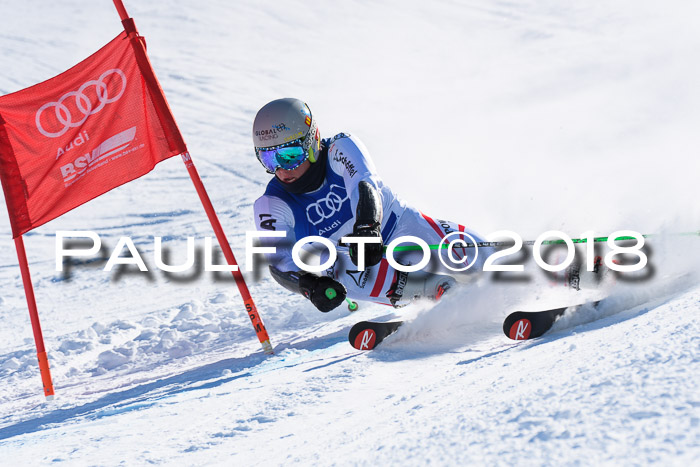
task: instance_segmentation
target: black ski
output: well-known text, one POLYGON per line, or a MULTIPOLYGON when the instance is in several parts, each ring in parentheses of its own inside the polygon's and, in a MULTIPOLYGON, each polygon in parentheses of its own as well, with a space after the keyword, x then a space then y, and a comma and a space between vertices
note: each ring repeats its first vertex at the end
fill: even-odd
MULTIPOLYGON (((571 306, 547 310, 530 312, 518 311, 509 314, 505 319, 503 325, 503 330, 506 336, 514 340, 525 340, 540 337, 552 327, 558 317, 562 315, 570 308, 577 308, 583 305, 571 306)), ((592 303, 593 307, 597 307, 601 303, 601 299, 592 303)))
POLYGON ((564 307, 548 310, 531 312, 517 311, 510 314, 505 318, 503 325, 503 330, 505 335, 514 340, 524 340, 536 338, 541 336, 551 328, 558 317, 564 313, 568 307, 564 307))
MULTIPOLYGON (((503 328, 505 335, 514 340, 524 340, 536 338, 541 336, 551 329, 557 318, 562 315, 570 308, 576 308, 580 305, 531 312, 517 311, 510 314, 504 319, 503 328)), ((348 338, 351 345, 358 350, 372 350, 388 336, 395 332, 404 322, 403 321, 381 322, 363 321, 356 324, 351 328, 348 338)), ((595 301, 592 306, 597 306, 601 301, 595 301)))
POLYGON ((383 322, 362 321, 354 325, 350 330, 348 338, 351 345, 358 350, 371 350, 381 343, 385 338, 396 331, 403 323, 403 321, 383 322))

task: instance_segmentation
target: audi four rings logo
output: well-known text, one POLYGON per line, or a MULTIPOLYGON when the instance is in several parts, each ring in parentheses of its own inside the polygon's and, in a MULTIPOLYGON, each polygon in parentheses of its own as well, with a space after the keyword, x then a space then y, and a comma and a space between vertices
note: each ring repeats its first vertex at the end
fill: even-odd
POLYGON ((317 225, 325 220, 330 218, 341 210, 343 203, 348 200, 347 191, 341 186, 334 184, 330 186, 330 191, 327 196, 314 203, 307 206, 306 211, 308 221, 312 223, 313 226, 317 225))
POLYGON ((100 111, 107 104, 112 103, 120 99, 126 89, 127 81, 126 77, 122 70, 118 69, 111 69, 106 71, 96 80, 90 80, 85 83, 76 91, 72 91, 65 94, 55 102, 50 102, 41 106, 37 112, 35 119, 37 128, 42 135, 51 138, 55 138, 62 135, 71 128, 79 127, 86 121, 88 117, 100 111), (56 127, 64 126, 61 130, 55 132, 47 131, 41 123, 42 112, 53 107, 55 113, 56 127), (114 96, 108 97, 109 91, 105 79, 114 74, 118 75, 121 81, 121 89, 114 96), (74 115, 63 102, 72 97, 75 97, 75 105, 82 116, 74 115), (91 86, 94 86, 96 95, 99 102, 97 106, 93 107, 93 103, 89 97, 83 92, 91 86))

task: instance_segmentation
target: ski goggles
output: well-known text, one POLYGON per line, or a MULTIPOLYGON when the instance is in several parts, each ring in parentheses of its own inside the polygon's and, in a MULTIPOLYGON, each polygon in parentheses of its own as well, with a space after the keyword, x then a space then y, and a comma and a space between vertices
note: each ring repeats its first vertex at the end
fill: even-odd
POLYGON ((308 148, 304 144, 305 137, 279 146, 265 148, 256 148, 256 154, 258 159, 266 169, 268 173, 274 173, 279 168, 286 170, 292 170, 300 166, 303 162, 307 160, 309 156, 308 148))

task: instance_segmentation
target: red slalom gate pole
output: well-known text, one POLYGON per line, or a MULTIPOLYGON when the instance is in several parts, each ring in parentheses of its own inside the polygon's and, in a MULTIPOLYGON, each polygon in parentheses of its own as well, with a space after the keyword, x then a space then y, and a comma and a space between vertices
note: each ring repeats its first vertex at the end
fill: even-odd
POLYGON ((54 397, 54 389, 51 376, 47 354, 45 347, 32 283, 22 236, 20 235, 14 239, 18 257, 20 269, 30 316, 38 358, 39 367, 45 395, 47 400, 52 400, 54 397))
MULTIPOLYGON (((185 153, 181 156, 191 178, 211 224, 215 232, 217 239, 228 264, 232 266, 237 266, 237 263, 212 204, 210 200, 199 175, 191 159, 189 153, 185 153)), ((246 283, 238 267, 232 273, 241 294, 247 312, 265 353, 272 354, 273 350, 265 327, 255 305, 246 283)))
MULTIPOLYGON (((219 220, 204 186, 188 152, 184 152, 181 156, 214 231, 227 263, 235 268, 232 273, 241 294, 245 307, 255 331, 265 353, 272 354, 273 352, 267 331, 239 268, 219 220)), ((123 4, 122 0, 113 0, 125 30, 131 39, 135 54, 145 81, 152 91, 152 96, 156 103, 156 110, 160 118, 174 124, 175 121, 163 92, 159 85, 146 54, 144 43, 140 40, 133 19, 129 17, 123 4)), ((182 146, 186 147, 183 140, 182 146)), ((181 135, 177 130, 177 136, 181 135)))

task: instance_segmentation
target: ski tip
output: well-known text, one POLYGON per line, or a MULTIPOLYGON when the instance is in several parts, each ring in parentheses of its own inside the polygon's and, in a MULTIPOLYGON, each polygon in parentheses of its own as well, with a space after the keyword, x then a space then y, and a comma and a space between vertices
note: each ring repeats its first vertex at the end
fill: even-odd
POLYGON ((546 310, 528 312, 522 311, 517 311, 510 314, 506 317, 503 323, 503 331, 506 336, 513 340, 525 340, 537 338, 548 332, 559 316, 563 315, 569 307, 563 307, 546 310))
POLYGON ((396 331, 403 323, 403 321, 385 322, 362 321, 356 324, 352 327, 348 336, 348 340, 353 347, 358 350, 372 350, 378 345, 389 335, 396 331))
POLYGON ((351 345, 355 348, 359 350, 371 350, 376 346, 377 336, 376 332, 371 328, 367 327, 359 331, 355 337, 351 342, 351 345))
POLYGON ((529 319, 523 318, 517 320, 511 325, 507 332, 508 337, 513 340, 525 340, 529 339, 532 329, 532 324, 529 319))

